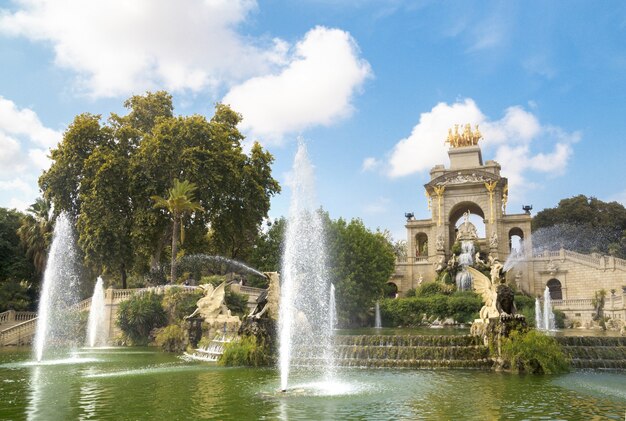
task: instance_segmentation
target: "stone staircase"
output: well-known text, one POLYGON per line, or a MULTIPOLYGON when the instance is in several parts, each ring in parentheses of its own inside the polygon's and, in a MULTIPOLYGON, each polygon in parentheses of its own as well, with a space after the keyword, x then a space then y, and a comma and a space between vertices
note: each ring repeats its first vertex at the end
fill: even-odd
POLYGON ((626 370, 626 337, 573 337, 555 337, 566 353, 572 358, 572 368, 612 369, 617 369, 626 370))
POLYGON ((455 336, 416 335, 412 336, 366 335, 353 336, 349 335, 338 335, 335 341, 336 356, 335 360, 338 365, 343 366, 384 368, 457 368, 490 369, 493 363, 489 356, 489 349, 477 338, 469 335, 455 336))

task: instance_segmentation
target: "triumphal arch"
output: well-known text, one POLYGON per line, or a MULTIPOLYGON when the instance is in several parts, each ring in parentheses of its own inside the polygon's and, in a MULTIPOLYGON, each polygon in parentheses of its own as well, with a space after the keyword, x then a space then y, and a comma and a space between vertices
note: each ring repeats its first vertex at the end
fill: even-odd
POLYGON ((406 214, 407 239, 404 253, 398 254, 394 273, 389 281, 400 296, 426 282, 434 281, 446 274, 454 273, 455 279, 444 280, 449 283, 456 282, 457 288, 471 289, 471 280, 463 279, 463 265, 490 267, 497 260, 504 265, 507 281, 517 286, 518 290, 535 297, 543 296, 547 287, 555 309, 562 310, 573 324, 592 326, 600 313, 626 328, 626 260, 594 253, 588 255, 569 250, 565 244, 558 250, 547 249, 542 244, 532 244, 530 207, 526 207, 522 213, 513 213, 506 210, 509 191, 507 178, 500 176, 501 166, 491 159, 484 163, 479 143, 482 136, 478 128, 465 125, 460 132, 458 126, 450 130, 445 141, 449 146, 450 166, 437 165, 430 172, 430 181, 423 186, 430 219, 416 220, 411 212, 406 214), (467 244, 473 245, 471 255, 465 251, 467 244))
POLYGON ((504 262, 512 252, 519 253, 532 249, 530 212, 518 213, 507 213, 508 180, 500 175, 501 166, 496 162, 491 160, 484 162, 479 144, 482 136, 477 125, 474 129, 467 125, 460 132, 458 126, 450 130, 446 142, 449 146, 450 167, 446 168, 442 165, 435 166, 430 172, 430 181, 424 185, 424 192, 430 215, 429 219, 418 220, 408 213, 406 222, 407 236, 406 255, 399 258, 392 281, 401 293, 418 286, 424 282, 434 281, 437 275, 437 267, 445 264, 453 257, 452 249, 461 234, 475 233, 474 241, 478 246, 476 253, 483 259, 491 258, 504 262), (481 222, 481 229, 476 230, 474 224, 468 220, 468 215, 472 215, 481 222), (524 248, 512 248, 520 242, 524 244, 524 248))

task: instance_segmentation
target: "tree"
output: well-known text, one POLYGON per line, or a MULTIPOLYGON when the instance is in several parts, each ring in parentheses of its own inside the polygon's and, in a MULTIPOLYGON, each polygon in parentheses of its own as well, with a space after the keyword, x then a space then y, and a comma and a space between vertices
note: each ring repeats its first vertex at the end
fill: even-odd
POLYGON ((186 117, 173 115, 172 97, 165 91, 130 97, 124 104, 129 111, 124 117, 112 113, 104 124, 99 115, 81 114, 74 119, 58 147, 51 152, 52 166, 39 179, 45 198, 53 202, 55 213, 66 211, 77 223, 79 244, 91 269, 119 275, 125 286, 127 273, 144 274, 150 269, 159 269, 167 256, 167 244, 172 238, 169 215, 153 206, 152 196, 166 197, 174 179, 186 180, 197 187, 195 198, 206 211, 180 221, 186 233, 185 252, 199 253, 208 251, 207 229, 211 225, 213 250, 222 254, 239 256, 248 253, 260 231, 260 224, 267 215, 270 197, 280 190, 278 184, 271 176, 270 166, 274 158, 257 144, 247 156, 240 146, 244 138, 236 127, 242 117, 227 106, 218 104, 210 121, 199 115, 186 117))
POLYGON ((17 211, 0 208, 0 313, 9 309, 22 310, 35 307, 36 291, 33 281, 36 279, 34 267, 21 244, 17 232, 25 215, 17 211))
POLYGON ((175 178, 173 186, 169 191, 167 199, 157 196, 151 196, 155 203, 153 207, 166 209, 171 216, 172 220, 171 276, 171 282, 175 284, 176 278, 176 264, 178 241, 178 234, 180 229, 180 239, 182 244, 184 241, 184 230, 183 217, 187 214, 191 214, 197 211, 203 211, 202 207, 198 202, 194 202, 194 191, 197 189, 195 185, 185 180, 182 182, 175 178))
POLYGON ((280 272, 281 258, 283 250, 285 230, 287 222, 285 218, 281 217, 270 224, 266 232, 261 233, 257 239, 253 248, 249 262, 254 268, 264 272, 280 272))
POLYGON ((53 219, 51 213, 50 201, 43 198, 37 198, 35 203, 30 206, 27 210, 28 215, 25 215, 17 232, 22 246, 26 251, 26 256, 32 261, 38 278, 44 273, 47 260, 47 254, 51 243, 53 230, 53 219))
POLYGON ((335 285, 338 317, 341 324, 354 325, 363 324, 367 318, 368 310, 374 305, 375 301, 383 296, 383 289, 393 271, 395 259, 394 248, 383 232, 370 232, 359 219, 353 219, 349 223, 342 219, 335 221, 328 220, 328 248, 332 277, 332 281, 335 285))
POLYGON ((616 202, 604 202, 593 197, 579 196, 561 200, 557 207, 545 209, 537 213, 532 221, 533 233, 533 245, 537 248, 556 249, 562 246, 572 250, 584 253, 596 252, 613 254, 620 257, 626 257, 626 248, 620 242, 626 230, 626 207, 616 202))
POLYGON ((233 188, 224 200, 222 211, 216 214, 212 221, 214 228, 210 234, 211 244, 216 253, 223 254, 233 259, 249 257, 252 248, 259 235, 259 221, 267 216, 270 206, 270 198, 281 191, 277 181, 271 177, 271 165, 273 158, 271 154, 263 151, 259 143, 255 142, 249 156, 239 162, 240 168, 236 173, 233 188))

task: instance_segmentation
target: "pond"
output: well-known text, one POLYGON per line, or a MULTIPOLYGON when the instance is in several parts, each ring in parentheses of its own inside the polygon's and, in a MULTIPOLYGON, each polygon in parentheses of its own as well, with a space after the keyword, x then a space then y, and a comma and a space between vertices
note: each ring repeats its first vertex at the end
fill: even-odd
POLYGON ((278 393, 279 375, 275 369, 228 368, 202 363, 186 361, 172 354, 166 354, 152 348, 79 349, 72 357, 35 364, 28 349, 0 349, 0 420, 179 420, 217 419, 222 420, 301 420, 478 419, 563 419, 572 420, 605 419, 623 420, 626 409, 626 372, 579 371, 557 376, 522 376, 484 371, 458 370, 375 370, 353 368, 339 370, 331 388, 319 387, 305 372, 290 380, 291 390, 285 394, 278 393))

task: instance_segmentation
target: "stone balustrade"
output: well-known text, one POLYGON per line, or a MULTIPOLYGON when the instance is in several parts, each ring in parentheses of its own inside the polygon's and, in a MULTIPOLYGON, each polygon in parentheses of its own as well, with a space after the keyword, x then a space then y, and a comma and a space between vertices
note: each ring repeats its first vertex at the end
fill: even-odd
POLYGON ((13 345, 24 345, 30 342, 34 334, 37 320, 35 317, 31 319, 17 324, 8 329, 0 331, 0 346, 13 345))
POLYGON ((0 314, 0 325, 7 324, 13 324, 16 322, 21 322, 30 320, 37 317, 37 313, 28 311, 20 311, 8 310, 0 314))

